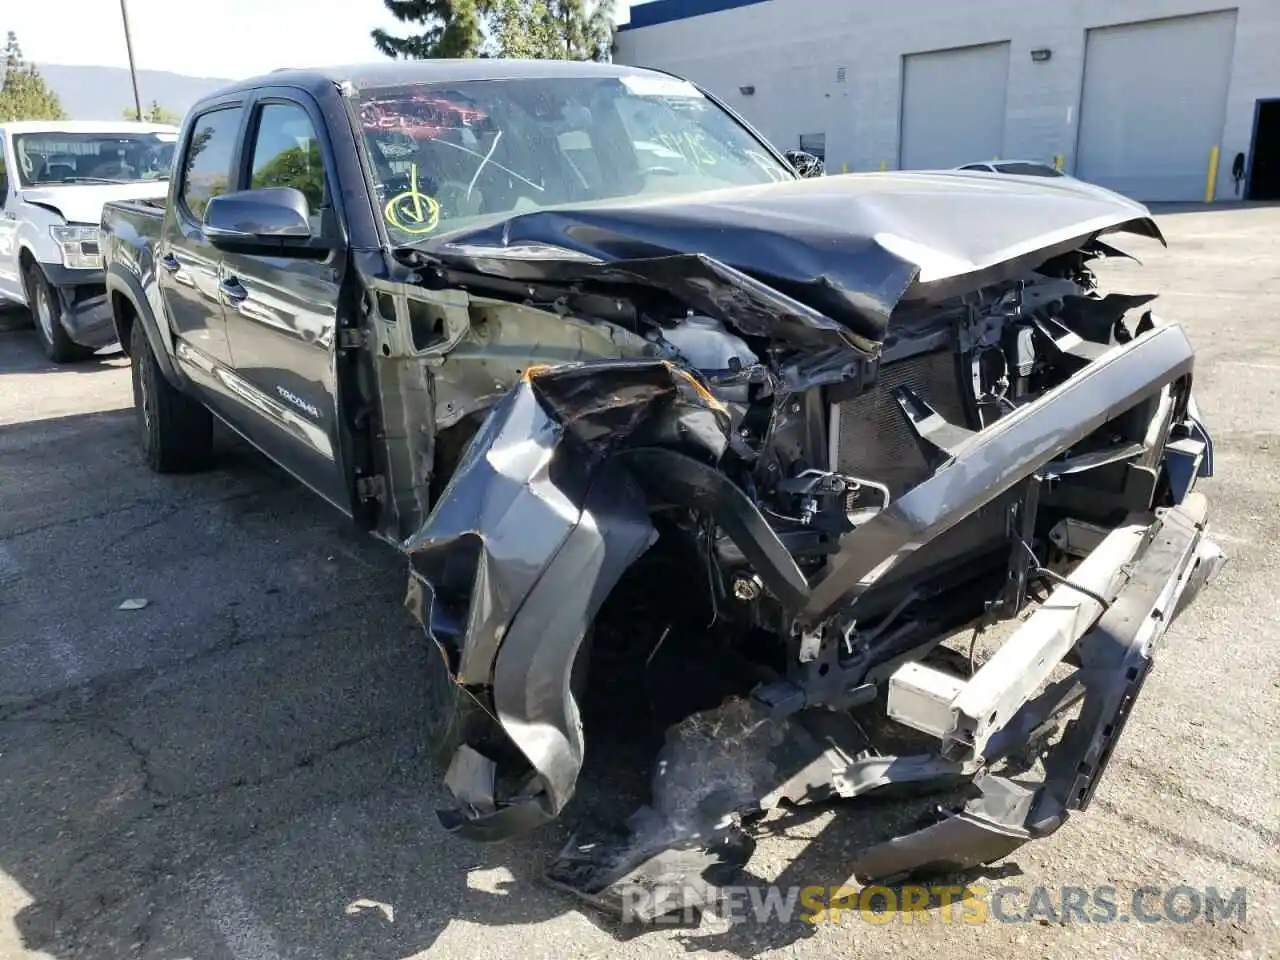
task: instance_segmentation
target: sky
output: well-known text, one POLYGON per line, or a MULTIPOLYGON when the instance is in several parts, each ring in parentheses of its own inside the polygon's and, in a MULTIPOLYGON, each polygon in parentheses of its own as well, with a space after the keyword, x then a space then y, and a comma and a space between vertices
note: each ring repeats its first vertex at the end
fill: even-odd
MULTIPOLYGON (((404 29, 389 15, 382 0, 160 0, 126 0, 136 68, 172 71, 186 75, 237 79, 285 66, 301 67, 356 63, 381 59, 368 35, 372 28, 404 29)), ((127 67, 128 60, 118 0, 0 0, 0 33, 15 30, 26 60, 33 62, 127 67)), ((625 23, 630 5, 646 0, 618 0, 618 19, 625 23)))

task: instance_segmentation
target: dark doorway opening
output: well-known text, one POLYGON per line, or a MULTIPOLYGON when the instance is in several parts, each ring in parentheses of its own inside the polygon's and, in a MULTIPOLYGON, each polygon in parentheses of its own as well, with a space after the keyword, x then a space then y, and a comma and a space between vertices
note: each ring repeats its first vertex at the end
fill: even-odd
POLYGON ((1256 105, 1247 196, 1251 200, 1280 200, 1280 99, 1258 100, 1256 105))

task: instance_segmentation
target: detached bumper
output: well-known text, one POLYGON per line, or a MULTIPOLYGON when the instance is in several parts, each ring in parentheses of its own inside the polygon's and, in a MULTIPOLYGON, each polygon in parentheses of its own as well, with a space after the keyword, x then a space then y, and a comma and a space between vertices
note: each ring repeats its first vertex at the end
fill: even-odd
MULTIPOLYGON (((1035 745, 1037 738, 1054 727, 1056 717, 1078 704, 1081 712, 1043 757, 1045 780, 1037 787, 986 773, 975 781, 981 795, 927 828, 864 850, 855 862, 853 873, 860 881, 897 879, 915 874, 963 870, 1004 857, 1029 840, 1047 836, 1063 824, 1071 810, 1087 808, 1151 668, 1160 643, 1175 618, 1222 567, 1226 559, 1217 545, 1204 534, 1208 510, 1204 495, 1193 493, 1180 505, 1162 512, 1142 534, 1142 547, 1133 561, 1116 558, 1111 574, 1119 586, 1102 616, 1072 644, 1080 665, 1073 675, 1050 685, 1041 695, 1024 703, 1005 722, 985 732, 980 745, 968 744, 969 758, 991 763, 1035 745)), ((1025 671, 983 678, 982 671, 952 701, 951 733, 966 726, 966 712, 959 704, 972 703, 975 696, 999 695, 1025 683, 1025 671)), ((1095 559, 1104 542, 1084 562, 1095 559)), ((991 662, 1011 648, 1007 643, 991 662)))

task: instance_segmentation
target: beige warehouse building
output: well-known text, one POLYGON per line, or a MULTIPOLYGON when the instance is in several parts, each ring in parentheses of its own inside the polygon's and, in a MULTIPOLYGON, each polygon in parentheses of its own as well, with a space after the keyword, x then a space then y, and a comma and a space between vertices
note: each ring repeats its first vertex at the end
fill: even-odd
POLYGON ((1241 0, 1230 6, 1208 0, 902 0, 887 4, 858 0, 657 0, 632 7, 630 22, 619 31, 616 60, 686 75, 731 106, 781 148, 804 148, 823 155, 829 171, 949 167, 998 157, 1056 162, 1068 172, 1147 201, 1195 201, 1210 193, 1217 199, 1280 199, 1280 0, 1241 0))

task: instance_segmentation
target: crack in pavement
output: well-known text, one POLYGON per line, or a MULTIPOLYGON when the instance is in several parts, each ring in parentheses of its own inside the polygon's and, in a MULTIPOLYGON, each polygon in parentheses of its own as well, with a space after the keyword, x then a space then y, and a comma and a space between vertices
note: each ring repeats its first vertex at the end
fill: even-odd
POLYGON ((20 693, 7 701, 0 701, 0 722, 16 719, 34 711, 55 706, 60 700, 75 698, 81 702, 101 695, 112 687, 147 678, 155 678, 167 671, 217 657, 258 640, 268 640, 274 644, 292 640, 303 640, 310 636, 315 622, 323 622, 340 610, 347 612, 367 606, 385 604, 385 599, 371 593, 358 601, 342 600, 333 608, 313 612, 307 622, 296 629, 247 633, 236 610, 230 607, 222 614, 231 622, 226 633, 212 644, 195 652, 158 661, 145 666, 99 674, 77 683, 24 697, 20 693))
POLYGON ((287 763, 258 776, 234 776, 228 781, 203 789, 179 793, 168 792, 157 786, 151 765, 150 748, 145 747, 113 723, 98 715, 87 715, 76 717, 25 717, 0 720, 0 724, 25 724, 59 726, 93 726, 108 733, 123 745, 137 763, 142 791, 153 798, 153 813, 133 817, 135 821, 146 820, 172 807, 214 797, 241 789, 267 785, 300 770, 311 768, 325 758, 349 748, 381 739, 402 729, 395 726, 382 726, 336 740, 314 749, 303 750, 287 763))
POLYGON ((173 496, 151 499, 140 499, 127 504, 112 506, 96 512, 65 518, 14 530, 0 533, 0 542, 19 538, 47 530, 57 529, 132 511, 140 508, 164 506, 172 508, 166 517, 188 510, 193 511, 273 492, 272 490, 259 490, 255 489, 213 498, 202 499, 196 502, 183 504, 173 509, 173 496))
MULTIPOLYGON (((160 892, 165 884, 182 884, 199 874, 211 860, 221 856, 229 837, 220 836, 220 846, 203 846, 194 841, 199 833, 199 803, 230 793, 267 786, 315 765, 326 758, 380 739, 402 729, 394 724, 354 734, 297 754, 287 764, 257 777, 239 777, 206 789, 171 795, 156 785, 151 750, 117 726, 92 714, 71 718, 23 718, 4 722, 64 726, 89 726, 104 731, 124 746, 137 765, 142 795, 150 801, 150 808, 136 807, 118 823, 95 834, 74 839, 75 846, 57 868, 61 882, 50 887, 31 908, 36 913, 27 919, 25 934, 27 948, 38 949, 56 942, 62 947, 85 935, 92 925, 110 913, 136 900, 146 914, 131 932, 135 951, 150 940, 160 892), (128 889, 115 884, 81 894, 77 874, 86 870, 98 877, 104 869, 130 875, 128 889), (166 851, 166 844, 139 844, 127 842, 139 826, 150 823, 164 824, 176 846, 166 851), (121 857, 121 845, 142 856, 136 861, 121 857), (93 864, 94 858, 105 858, 102 864, 93 864)), ((235 840, 242 844, 272 825, 254 820, 235 840)), ((344 796, 357 798, 380 785, 360 778, 344 796)))
MULTIPOLYGON (((258 639, 267 639, 267 635, 245 634, 235 610, 227 610, 226 615, 231 624, 226 634, 208 647, 187 655, 174 657, 145 666, 96 675, 79 683, 38 694, 26 698, 18 697, 0 705, 0 723, 24 719, 26 715, 42 709, 55 707, 61 700, 74 698, 82 704, 104 694, 111 688, 146 678, 154 678, 173 668, 192 665, 202 660, 217 657, 258 639)), ((303 638, 304 631, 272 633, 270 638, 275 641, 303 638)))
POLYGON ((1280 885, 1280 870, 1256 863, 1210 846, 1200 841, 1177 832, 1161 823, 1150 821, 1131 812, 1123 807, 1105 799, 1095 797, 1093 802, 1126 823, 1158 837, 1175 847, 1206 858, 1215 862, 1236 868, 1280 885))
POLYGON ((1191 794, 1178 782, 1158 771, 1153 770, 1127 758, 1119 758, 1118 763, 1154 784, 1179 798, 1200 808, 1227 822, 1253 833, 1276 849, 1280 849, 1280 833, 1269 828, 1229 809, 1191 794))

